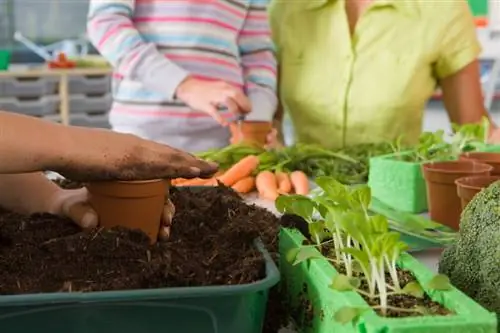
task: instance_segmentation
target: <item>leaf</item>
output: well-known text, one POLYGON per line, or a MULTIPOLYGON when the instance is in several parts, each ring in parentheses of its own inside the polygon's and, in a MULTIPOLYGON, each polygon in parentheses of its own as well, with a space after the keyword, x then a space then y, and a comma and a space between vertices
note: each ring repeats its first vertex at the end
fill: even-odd
POLYGON ((361 208, 365 211, 369 206, 371 202, 371 190, 369 186, 365 185, 361 185, 356 187, 351 190, 350 197, 351 207, 356 209, 357 208, 361 208))
POLYGON ((315 178, 315 183, 323 190, 330 200, 334 201, 343 206, 347 206, 348 191, 348 187, 339 182, 335 178, 326 176, 324 176, 315 178))
POLYGON ((447 291, 453 288, 452 287, 452 286, 449 279, 446 275, 441 274, 437 274, 431 279, 427 285, 428 288, 433 290, 442 291, 447 291))
POLYGON ((363 308, 351 307, 341 307, 334 315, 334 320, 338 322, 343 325, 351 322, 355 323, 364 312, 368 310, 368 309, 363 308))
POLYGON ((295 262, 297 256, 301 249, 302 248, 295 248, 291 249, 287 252, 285 257, 287 262, 291 263, 295 262))
POLYGON ((343 292, 347 291, 351 291, 354 289, 359 287, 360 283, 359 279, 348 277, 349 276, 343 274, 339 274, 334 277, 329 287, 330 288, 337 291, 343 292))
POLYGON ((364 251, 359 249, 353 248, 344 248, 340 250, 345 253, 349 254, 357 260, 359 265, 363 267, 368 268, 369 266, 369 258, 368 254, 364 251))
POLYGON ((299 249, 299 250, 296 254, 295 259, 292 263, 292 265, 297 265, 303 262, 307 261, 311 259, 316 259, 323 258, 323 256, 313 247, 303 247, 299 249))
POLYGON ((402 292, 408 295, 415 296, 413 297, 419 298, 423 298, 424 296, 424 291, 420 284, 418 282, 414 281, 409 283, 403 288, 402 292))
POLYGON ((277 210, 281 213, 298 215, 307 221, 311 220, 316 206, 315 202, 311 199, 305 196, 297 195, 287 195, 283 196, 279 196, 276 201, 275 206, 277 210))
POLYGON ((309 223, 308 228, 308 230, 312 240, 315 242, 321 242, 330 236, 328 234, 325 230, 325 224, 321 221, 317 221, 315 222, 309 223))

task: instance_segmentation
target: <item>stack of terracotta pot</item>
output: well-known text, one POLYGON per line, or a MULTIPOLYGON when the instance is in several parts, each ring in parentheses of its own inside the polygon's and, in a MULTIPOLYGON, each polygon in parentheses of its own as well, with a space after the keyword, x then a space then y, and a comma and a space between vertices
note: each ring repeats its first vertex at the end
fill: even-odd
POLYGON ((462 154, 458 161, 434 162, 427 163, 423 165, 423 171, 427 186, 427 190, 429 211, 431 219, 437 222, 448 226, 456 230, 459 229, 460 214, 474 196, 483 189, 496 181, 500 180, 500 153, 472 152, 462 154))

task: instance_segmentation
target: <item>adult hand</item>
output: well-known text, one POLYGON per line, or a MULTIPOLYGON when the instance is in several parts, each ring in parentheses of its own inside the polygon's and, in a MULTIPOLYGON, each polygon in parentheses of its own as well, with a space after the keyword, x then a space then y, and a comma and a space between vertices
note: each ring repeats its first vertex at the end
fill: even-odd
MULTIPOLYGON (((94 228, 98 226, 98 217, 96 213, 89 204, 88 197, 88 192, 86 188, 81 188, 79 189, 71 189, 69 190, 61 189, 55 192, 48 202, 49 206, 47 211, 55 215, 71 218, 70 219, 75 223, 84 229, 94 228)), ((162 224, 159 235, 160 240, 168 239, 170 232, 170 228, 175 211, 175 207, 166 195, 164 212, 162 218, 162 224)))
MULTIPOLYGON (((92 129, 90 134, 90 129, 85 128, 80 130, 85 134, 81 137, 87 141, 79 141, 65 150, 62 154, 45 169, 57 172, 66 178, 77 181, 121 180, 125 181, 159 179, 190 178, 198 177, 209 178, 217 171, 218 166, 213 163, 204 161, 190 154, 166 145, 143 139, 130 134, 123 134, 105 130, 92 129)), ((72 128, 73 132, 81 129, 72 128)))
POLYGON ((214 81, 206 81, 193 78, 188 78, 180 84, 176 92, 177 97, 193 109, 209 114, 212 117, 223 126, 227 126, 227 121, 223 118, 219 112, 219 107, 225 107, 232 113, 236 115, 246 114, 251 111, 251 104, 249 100, 245 95, 242 90, 227 83, 222 81, 212 82, 214 81))

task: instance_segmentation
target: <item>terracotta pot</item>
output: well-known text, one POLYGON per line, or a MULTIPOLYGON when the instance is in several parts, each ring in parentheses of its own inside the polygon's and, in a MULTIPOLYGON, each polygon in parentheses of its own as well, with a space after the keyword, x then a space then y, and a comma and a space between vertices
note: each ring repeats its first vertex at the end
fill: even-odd
POLYGON ((429 211, 431 219, 437 222, 458 230, 461 211, 461 203, 460 199, 457 195, 457 191, 455 181, 460 178, 470 176, 488 176, 493 168, 489 165, 467 160, 461 160, 457 161, 435 162, 422 164, 423 171, 427 186, 427 192, 429 211))
POLYGON ((476 194, 496 181, 500 180, 500 176, 474 176, 472 177, 468 177, 460 178, 455 181, 457 188, 457 193, 461 201, 462 211, 476 194))
POLYGON ((99 216, 99 222, 101 226, 108 228, 119 226, 142 231, 151 239, 151 243, 156 243, 160 228, 161 220, 165 202, 168 196, 169 182, 162 180, 148 180, 150 181, 114 182, 94 182, 87 185, 90 197, 89 202, 99 216))
POLYGON ((244 121, 241 126, 237 123, 233 123, 230 125, 231 137, 231 144, 246 143, 255 144, 260 146, 264 146, 267 142, 267 137, 272 129, 272 122, 260 121, 244 121))
POLYGON ((491 174, 496 176, 500 176, 500 153, 490 152, 468 152, 466 153, 462 153, 459 158, 462 160, 474 160, 478 162, 487 164, 493 167, 491 174))

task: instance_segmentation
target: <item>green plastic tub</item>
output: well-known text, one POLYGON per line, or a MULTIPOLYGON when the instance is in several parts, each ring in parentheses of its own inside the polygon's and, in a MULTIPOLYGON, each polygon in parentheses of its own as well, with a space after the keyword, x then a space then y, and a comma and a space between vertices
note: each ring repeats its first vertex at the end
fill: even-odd
MULTIPOLYGON (((334 312, 345 306, 367 308, 365 301, 356 292, 338 292, 329 288, 333 277, 338 274, 330 263, 322 259, 314 259, 294 266, 287 262, 286 255, 291 249, 299 247, 306 238, 296 230, 282 229, 280 236, 280 252, 281 256, 280 267, 282 278, 282 285, 287 295, 286 299, 302 332, 327 333, 335 332, 350 333, 478 333, 497 333, 497 322, 496 315, 489 312, 462 293, 456 289, 448 291, 429 291, 431 298, 453 311, 457 315, 399 318, 386 318, 378 316, 373 310, 366 311, 355 324, 348 324, 342 325, 334 320, 334 312)), ((413 272, 420 283, 424 285, 431 280, 434 274, 408 254, 402 256, 400 266, 413 272)))
POLYGON ((128 333, 261 333, 264 319, 269 289, 279 282, 280 274, 269 254, 260 243, 256 245, 266 258, 266 278, 254 284, 227 286, 199 287, 81 293, 61 293, 0 296, 0 332, 6 333, 52 332, 57 333, 109 333, 113 332, 128 333))
POLYGON ((409 162, 397 159, 398 155, 403 157, 404 153, 399 153, 370 158, 369 164, 369 179, 368 184, 372 190, 372 195, 383 203, 399 211, 413 213, 422 213, 428 211, 426 185, 421 168, 421 163, 409 162))

